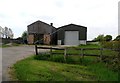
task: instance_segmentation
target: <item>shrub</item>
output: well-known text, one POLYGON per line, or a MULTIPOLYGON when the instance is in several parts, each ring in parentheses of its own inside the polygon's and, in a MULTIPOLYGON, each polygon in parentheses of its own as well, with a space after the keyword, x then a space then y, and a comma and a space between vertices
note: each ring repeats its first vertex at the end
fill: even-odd
POLYGON ((113 42, 105 42, 103 43, 102 44, 103 48, 107 48, 112 49, 113 47, 113 42))
POLYGON ((106 66, 114 71, 117 71, 117 73, 119 69, 118 68, 118 67, 120 63, 118 59, 119 58, 114 57, 110 57, 104 56, 103 55, 102 60, 106 65, 106 66))
POLYGON ((120 41, 109 41, 111 42, 106 42, 102 43, 102 47, 104 48, 113 49, 120 49, 120 41))
POLYGON ((120 41, 113 41, 113 48, 116 49, 120 49, 120 41))
MULTIPOLYGON (((110 68, 115 71, 118 71, 118 66, 120 63, 118 59, 119 55, 118 57, 111 56, 113 57, 108 56, 110 57, 103 56, 102 59, 103 62, 107 64, 105 65, 109 67, 107 68, 110 68)), ((109 42, 105 42, 102 44, 103 48, 114 49, 118 50, 119 53, 120 47, 120 41, 111 41, 109 42)))

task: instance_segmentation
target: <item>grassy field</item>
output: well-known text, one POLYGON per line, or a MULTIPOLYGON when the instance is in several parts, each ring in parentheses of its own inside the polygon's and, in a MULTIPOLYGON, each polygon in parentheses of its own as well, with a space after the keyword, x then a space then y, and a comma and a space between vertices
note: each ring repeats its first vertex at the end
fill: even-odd
MULTIPOLYGON (((94 45, 89 44, 87 45, 81 45, 77 47, 67 47, 70 49, 67 49, 67 53, 70 54, 74 54, 72 55, 77 54, 81 54, 81 50, 76 50, 73 48, 101 48, 101 46, 99 45, 94 44, 94 45)), ((118 56, 118 52, 113 51, 109 50, 103 50, 102 54, 103 52, 103 56, 118 56)), ((84 54, 89 54, 93 55, 91 54, 96 55, 100 55, 101 51, 100 53, 100 50, 84 50, 84 54)), ((64 53, 64 50, 56 50, 54 51, 52 52, 54 53, 64 53)))
POLYGON ((118 79, 118 73, 107 69, 103 63, 97 63, 95 64, 91 62, 93 61, 88 58, 85 58, 84 63, 90 63, 85 65, 71 64, 61 63, 49 61, 41 60, 36 60, 34 56, 31 57, 18 62, 14 65, 14 67, 16 74, 15 74, 18 80, 23 81, 99 81, 97 80, 102 81, 117 81, 118 79))
MULTIPOLYGON (((37 56, 35 56, 35 55, 25 59, 17 62, 17 63, 13 65, 12 72, 13 77, 11 78, 15 78, 12 80, 27 81, 118 81, 118 72, 116 71, 114 71, 108 67, 106 65, 104 62, 99 61, 99 59, 98 57, 90 56, 86 56, 83 58, 80 56, 68 56, 65 62, 63 55, 61 54, 56 54, 52 55, 48 54, 41 54, 37 56)), ((86 48, 99 48, 99 46, 97 45, 89 45, 85 46, 84 45, 77 47, 78 49, 79 47, 86 48)), ((79 52, 75 51, 69 51, 70 54, 70 52, 77 53, 79 52)), ((95 52, 87 51, 89 53, 97 53, 95 50, 95 52)), ((107 56, 110 53, 106 51, 107 56)), ((60 52, 62 51, 58 51, 56 52, 60 52)))
MULTIPOLYGON (((26 59, 19 61, 15 64, 14 63, 14 67, 15 73, 14 78, 17 77, 15 78, 19 80, 20 81, 118 81, 118 73, 116 72, 114 72, 106 67, 104 66, 106 65, 100 62, 96 63, 95 59, 94 59, 90 57, 85 57, 81 64, 79 63, 75 64, 69 63, 70 64, 55 62, 51 61, 41 60, 36 59, 35 55, 34 57, 33 55, 32 57, 30 57, 26 59)), ((70 58, 68 62, 71 62, 70 58)))

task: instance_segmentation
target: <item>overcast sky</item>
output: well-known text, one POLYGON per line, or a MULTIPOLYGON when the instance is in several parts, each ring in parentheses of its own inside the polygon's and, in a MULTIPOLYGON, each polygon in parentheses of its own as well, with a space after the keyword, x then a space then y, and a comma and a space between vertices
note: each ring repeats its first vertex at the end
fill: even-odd
POLYGON ((120 0, 0 0, 0 26, 4 28, 5 26, 12 29, 14 34, 14 38, 20 37, 23 32, 23 31, 27 30, 27 25, 28 25, 38 20, 40 20, 49 24, 52 23, 56 28, 58 27, 72 23, 74 24, 86 26, 87 28, 87 34, 88 40, 91 40, 100 34, 108 35, 107 34, 114 36, 112 37, 115 38, 118 34, 118 1, 120 0))

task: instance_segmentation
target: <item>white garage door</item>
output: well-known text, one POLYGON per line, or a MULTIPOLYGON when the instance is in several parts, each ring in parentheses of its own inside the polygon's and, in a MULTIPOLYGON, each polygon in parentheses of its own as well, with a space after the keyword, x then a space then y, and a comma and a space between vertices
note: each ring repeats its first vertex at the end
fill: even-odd
POLYGON ((65 39, 64 44, 67 45, 79 45, 79 31, 65 31, 65 39))

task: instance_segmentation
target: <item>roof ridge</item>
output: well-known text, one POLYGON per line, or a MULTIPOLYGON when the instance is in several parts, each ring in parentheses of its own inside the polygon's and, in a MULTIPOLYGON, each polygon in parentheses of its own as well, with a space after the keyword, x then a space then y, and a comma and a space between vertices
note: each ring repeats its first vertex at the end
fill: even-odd
POLYGON ((71 23, 70 24, 64 25, 62 26, 57 28, 57 29, 67 26, 73 25, 85 28, 87 28, 87 27, 80 25, 75 24, 71 23))
MULTIPOLYGON (((29 26, 38 22, 44 23, 45 24, 51 26, 51 25, 47 23, 40 20, 38 20, 34 22, 29 25, 27 26, 29 26)), ((51 27, 56 28, 54 26, 51 27)))

